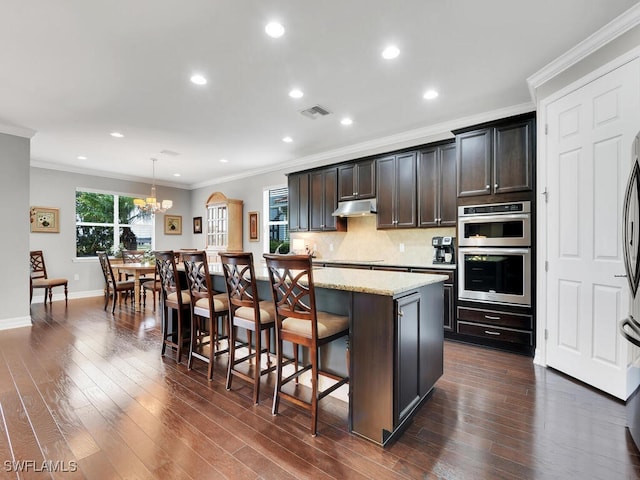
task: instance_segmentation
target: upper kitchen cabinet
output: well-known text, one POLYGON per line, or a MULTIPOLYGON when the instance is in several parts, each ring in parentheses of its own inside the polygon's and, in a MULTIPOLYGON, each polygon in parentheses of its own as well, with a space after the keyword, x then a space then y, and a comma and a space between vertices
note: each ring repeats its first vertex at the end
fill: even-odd
POLYGON ((295 173, 288 176, 289 212, 289 231, 294 232, 309 231, 309 173, 295 173))
POLYGON ((457 196, 462 199, 466 197, 487 196, 496 197, 483 199, 482 202, 493 201, 497 202, 528 198, 533 189, 533 166, 535 155, 535 115, 526 114, 498 122, 468 129, 456 131, 457 161, 457 196))
POLYGON ((376 162, 377 196, 377 229, 404 228, 415 228, 417 224, 417 203, 416 199, 417 177, 416 164, 417 152, 410 152, 378 158, 376 162))
POLYGON ((373 198, 376 196, 375 185, 375 161, 372 159, 342 165, 338 167, 338 201, 342 201, 373 198))
POLYGON ((446 144, 432 146, 419 152, 417 162, 418 194, 418 227, 455 226, 457 217, 456 196, 456 142, 451 142, 446 144))
POLYGON ((346 231, 347 222, 346 218, 335 217, 331 214, 337 209, 338 197, 338 171, 337 167, 332 167, 309 173, 309 231, 346 231))
POLYGON ((207 212, 206 225, 206 247, 209 258, 215 258, 219 252, 243 252, 243 200, 230 199, 220 192, 215 192, 208 199, 206 203, 207 212))

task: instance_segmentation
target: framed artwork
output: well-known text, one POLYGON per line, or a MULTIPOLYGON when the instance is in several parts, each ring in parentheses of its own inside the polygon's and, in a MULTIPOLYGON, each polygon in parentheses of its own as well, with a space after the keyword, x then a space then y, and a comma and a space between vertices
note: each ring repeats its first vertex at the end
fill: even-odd
POLYGON ((201 234, 202 232, 202 217, 194 217, 193 220, 193 233, 196 234, 201 234))
POLYGON ((31 232, 55 233, 59 233, 59 208, 39 207, 30 207, 30 222, 31 232))
POLYGON ((176 215, 165 215, 164 220, 164 233, 168 235, 182 235, 182 216, 176 215))
POLYGON ((259 220, 259 211, 253 211, 248 213, 249 227, 249 241, 255 242, 259 242, 259 233, 260 229, 259 220))

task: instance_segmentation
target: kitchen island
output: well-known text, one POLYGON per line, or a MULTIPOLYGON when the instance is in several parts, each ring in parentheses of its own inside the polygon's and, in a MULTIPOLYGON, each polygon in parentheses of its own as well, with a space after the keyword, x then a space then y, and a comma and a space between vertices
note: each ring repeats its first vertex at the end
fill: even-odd
MULTIPOLYGON (((323 347, 320 354, 323 368, 345 374, 346 358, 349 358, 349 425, 350 431, 383 446, 401 433, 413 415, 426 399, 443 372, 443 283, 447 276, 399 272, 377 271, 318 267, 313 270, 318 308, 329 312, 350 316, 349 344, 338 341, 323 347)), ((267 268, 256 266, 256 276, 260 298, 271 299, 267 268)), ((224 280, 220 264, 210 264, 215 290, 224 291, 224 280)))

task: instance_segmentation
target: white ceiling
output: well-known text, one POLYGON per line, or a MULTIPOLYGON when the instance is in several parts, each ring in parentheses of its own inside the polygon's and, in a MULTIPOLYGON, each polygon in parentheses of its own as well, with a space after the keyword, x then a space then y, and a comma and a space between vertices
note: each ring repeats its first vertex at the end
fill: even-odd
POLYGON ((635 4, 636 0, 281 0, 122 0, 100 1, 72 0, 1 0, 0 7, 0 125, 33 129, 31 164, 108 175, 151 178, 151 157, 157 157, 156 175, 158 182, 190 188, 213 180, 280 166, 319 154, 477 114, 532 102, 525 79, 635 4), (298 112, 317 103, 331 111, 332 115, 312 121, 298 112), (265 35, 264 25, 275 18, 287 28, 284 36, 276 40, 265 35), (379 53, 391 42, 401 49, 399 58, 387 62, 379 53), (198 87, 188 81, 195 71, 208 77, 208 85, 198 87), (440 97, 429 102, 421 97, 427 88, 437 88, 440 97), (287 95, 293 86, 304 90, 305 97, 295 100, 287 95), (338 121, 347 115, 353 118, 354 124, 346 128, 338 121), (108 134, 115 130, 126 136, 118 140, 108 134), (287 134, 295 140, 288 144, 280 140, 287 134), (177 156, 162 154, 163 150, 179 152, 177 156))

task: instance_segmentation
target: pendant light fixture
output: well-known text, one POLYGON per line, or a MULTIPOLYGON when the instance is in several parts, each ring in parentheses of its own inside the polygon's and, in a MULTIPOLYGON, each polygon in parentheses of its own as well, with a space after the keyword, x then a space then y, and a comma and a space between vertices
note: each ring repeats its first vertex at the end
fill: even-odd
POLYGON ((172 207, 173 203, 171 200, 162 200, 162 202, 158 202, 156 193, 155 178, 155 163, 158 159, 151 158, 153 169, 153 181, 151 189, 151 195, 145 199, 134 199, 134 204, 143 212, 152 214, 165 212, 172 207))

